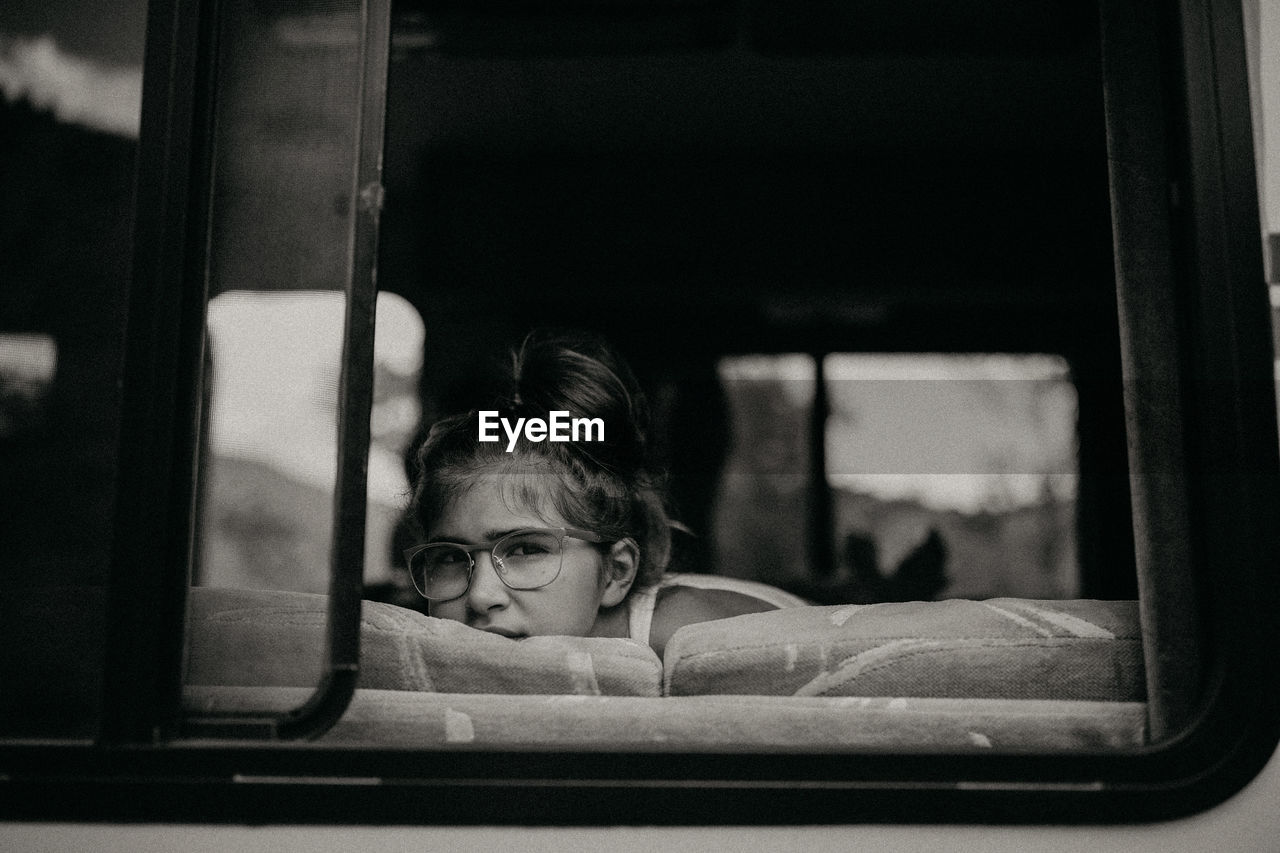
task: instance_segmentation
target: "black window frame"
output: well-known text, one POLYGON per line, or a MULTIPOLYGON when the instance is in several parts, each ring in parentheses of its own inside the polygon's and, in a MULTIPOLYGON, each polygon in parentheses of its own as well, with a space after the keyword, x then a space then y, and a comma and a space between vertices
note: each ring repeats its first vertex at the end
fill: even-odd
POLYGON ((494 751, 471 753, 369 749, 186 735, 180 702, 180 662, 187 563, 190 551, 204 292, 202 211, 207 210, 208 135, 217 0, 153 0, 150 13, 133 280, 126 365, 118 534, 114 552, 102 732, 95 742, 0 743, 4 814, 19 819, 458 824, 834 824, 868 822, 1112 823, 1167 819, 1200 811, 1233 795, 1273 756, 1280 733, 1277 605, 1280 491, 1269 301, 1263 276, 1240 5, 1233 0, 1109 0, 1101 4, 1115 223, 1130 390, 1150 403, 1130 409, 1132 434, 1152 440, 1134 448, 1136 522, 1155 745, 1112 753, 955 755, 906 750, 845 755, 494 751), (1203 673, 1169 673, 1164 667, 1164 644, 1198 637, 1203 673), (1187 563, 1179 575, 1157 564, 1168 536, 1175 536, 1187 563))

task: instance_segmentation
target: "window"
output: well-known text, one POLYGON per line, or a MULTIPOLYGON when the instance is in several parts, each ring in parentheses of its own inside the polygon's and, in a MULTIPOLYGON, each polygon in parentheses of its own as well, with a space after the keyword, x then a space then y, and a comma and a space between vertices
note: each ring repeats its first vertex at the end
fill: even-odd
POLYGON ((99 731, 106 604, 119 468, 120 382, 136 163, 141 20, 132 15, 137 42, 125 33, 115 51, 90 51, 93 62, 74 57, 64 31, 57 41, 38 27, 14 26, 8 9, 0 19, 0 183, 4 189, 0 225, 0 518, 0 647, 0 681, 0 736, 11 738, 93 738, 99 731))
MULTIPOLYGON (((199 555, 194 582, 200 585, 323 593, 327 591, 337 450, 337 416, 344 302, 340 293, 317 291, 258 292, 232 291, 217 296, 209 305, 210 350, 208 439, 203 466, 203 501, 199 555)), ((381 293, 377 303, 364 574, 365 585, 394 587, 400 571, 393 539, 408 488, 404 457, 420 419, 416 390, 421 369, 422 321, 401 297, 381 293)))
POLYGON ((731 409, 735 435, 722 477, 716 524, 717 571, 783 585, 814 600, 835 603, 995 597, 1070 598, 1079 596, 1080 580, 1075 555, 1076 399, 1067 364, 1060 358, 1042 355, 830 354, 822 357, 823 418, 815 402, 816 360, 809 355, 725 358, 719 371, 731 409), (824 436, 821 456, 815 456, 813 438, 819 428, 824 436), (814 476, 811 461, 822 460, 821 476, 814 476), (914 553, 905 575, 895 572, 914 553))
POLYGON ((0 334, 0 435, 7 439, 38 430, 45 424, 50 390, 56 372, 57 360, 57 344, 50 336, 35 334, 0 334))
MULTIPOLYGON (((6 710, 0 777, 19 816, 175 820, 567 824, 1154 820, 1196 812, 1230 796, 1276 748, 1273 608, 1280 480, 1271 340, 1257 238, 1238 6, 1224 0, 1177 8, 1103 0, 1097 28, 1051 0, 1037 6, 1060 25, 1049 33, 999 5, 973 4, 974 27, 911 13, 928 38, 907 41, 891 3, 840 13, 768 3, 741 17, 719 4, 671 4, 633 16, 608 8, 481 9, 323 1, 153 4, 132 283, 84 309, 106 341, 99 350, 38 310, 4 339, 47 385, 49 420, 109 399, 105 428, 121 438, 89 491, 85 526, 44 524, 76 534, 52 559, 75 594, 7 597, 5 677, 38 663, 6 710), (399 606, 391 565, 403 449, 419 426, 468 401, 483 365, 524 327, 582 325, 614 339, 654 390, 658 448, 682 483, 681 509, 708 531, 707 566, 794 588, 823 603, 711 621, 663 658, 622 637, 482 638, 399 606), (59 384, 70 369, 110 381, 73 383, 65 405, 59 384), (904 594, 906 563, 922 554, 921 584, 904 594)), ((40 390, 3 410, 42 418, 40 390)))

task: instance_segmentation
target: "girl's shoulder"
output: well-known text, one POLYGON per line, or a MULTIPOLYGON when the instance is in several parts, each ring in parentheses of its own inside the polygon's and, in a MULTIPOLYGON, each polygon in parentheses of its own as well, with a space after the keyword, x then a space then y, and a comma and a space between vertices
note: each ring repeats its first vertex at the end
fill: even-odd
POLYGON ((807 604, 803 599, 772 586, 757 582, 723 576, 681 573, 672 573, 664 576, 653 592, 653 610, 648 642, 661 656, 670 637, 684 625, 807 604))

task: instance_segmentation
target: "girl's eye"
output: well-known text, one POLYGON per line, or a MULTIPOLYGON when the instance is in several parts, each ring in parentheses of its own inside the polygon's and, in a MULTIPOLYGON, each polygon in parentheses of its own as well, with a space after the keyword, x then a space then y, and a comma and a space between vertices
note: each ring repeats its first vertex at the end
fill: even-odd
POLYGON ((559 540, 556 536, 535 532, 526 532, 513 537, 500 547, 503 557, 528 560, 559 553, 559 540))
POLYGON ((514 556, 532 556, 549 553, 548 549, 535 543, 527 542, 517 542, 508 550, 508 554, 514 556))

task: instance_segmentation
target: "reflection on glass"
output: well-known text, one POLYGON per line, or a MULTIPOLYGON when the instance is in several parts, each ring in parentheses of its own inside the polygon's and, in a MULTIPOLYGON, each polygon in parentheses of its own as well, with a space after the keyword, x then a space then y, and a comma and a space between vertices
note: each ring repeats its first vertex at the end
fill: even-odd
POLYGON ((40 334, 0 333, 0 439, 9 439, 38 429, 44 424, 47 401, 57 369, 57 344, 51 336, 40 334))
MULTIPOLYGON (((210 211, 207 401, 201 466, 199 539, 192 581, 199 585, 327 592, 337 457, 337 418, 346 284, 352 274, 355 209, 353 194, 359 150, 362 8, 361 0, 308 0, 283 5, 231 0, 220 9, 213 181, 210 211)), ((396 389, 413 384, 421 357, 421 331, 400 321, 405 307, 384 299, 379 302, 381 348, 371 461, 367 579, 389 574, 390 516, 404 486, 397 446, 416 423, 416 405, 396 389), (399 338, 409 355, 385 355, 392 338, 399 338)))
POLYGON ((816 585, 805 555, 817 546, 805 544, 806 513, 815 511, 805 489, 814 477, 808 466, 816 364, 810 355, 791 355, 724 358, 719 371, 729 402, 735 442, 721 483, 714 535, 719 572, 769 581, 822 600, 864 603, 953 597, 976 598, 1006 595, 1036 598, 1068 598, 1079 594, 1075 531, 1077 399, 1066 362, 1047 355, 837 354, 824 356, 823 375, 829 413, 825 425, 825 485, 831 495, 836 575, 816 585))
POLYGON ((814 397, 816 371, 812 357, 802 354, 735 356, 720 360, 718 371, 727 402, 732 439, 730 451, 722 474, 714 515, 714 557, 717 573, 759 580, 784 587, 807 578, 805 530, 807 506, 807 426, 814 397))
POLYGON ((838 557, 849 576, 868 580, 858 596, 878 600, 994 597, 1071 598, 1080 592, 1074 530, 1077 471, 1077 396, 1064 360, 1048 355, 836 355, 827 356, 825 369, 832 412, 826 428, 827 478, 834 492, 838 557))
POLYGON ((210 273, 212 294, 232 290, 344 289, 349 275, 353 208, 352 195, 358 146, 360 3, 316 0, 281 5, 231 0, 224 11, 220 46, 210 273))
POLYGON ((1257 174, 1261 230, 1268 281, 1273 283, 1280 282, 1280 7, 1264 0, 1242 0, 1245 28, 1255 159, 1257 174))
MULTIPOLYGON (((212 586, 321 592, 327 590, 337 447, 336 423, 344 297, 336 292, 232 293, 217 297, 209 305, 211 377, 199 583, 212 586)), ((366 583, 389 581, 393 571, 391 536, 408 487, 402 457, 419 423, 417 388, 422 356, 423 326, 416 312, 400 296, 379 295, 375 344, 375 376, 368 486, 368 528, 365 559, 366 583)))

